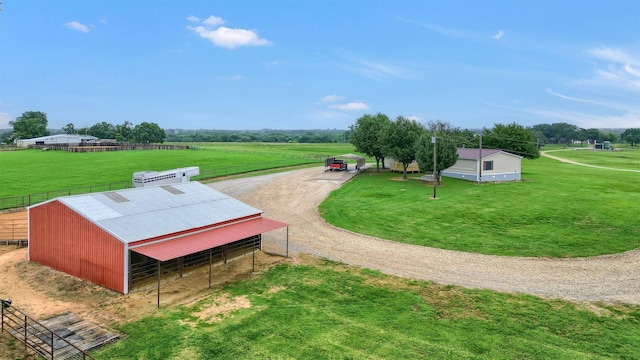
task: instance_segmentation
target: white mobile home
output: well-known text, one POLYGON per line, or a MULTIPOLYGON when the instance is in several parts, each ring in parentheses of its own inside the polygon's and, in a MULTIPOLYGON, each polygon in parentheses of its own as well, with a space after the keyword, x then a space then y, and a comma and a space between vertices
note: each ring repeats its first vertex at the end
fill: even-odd
POLYGON ((507 181, 516 181, 521 179, 521 163, 522 157, 497 149, 457 148, 458 160, 452 167, 443 170, 442 176, 457 178, 472 181, 490 182, 507 181))

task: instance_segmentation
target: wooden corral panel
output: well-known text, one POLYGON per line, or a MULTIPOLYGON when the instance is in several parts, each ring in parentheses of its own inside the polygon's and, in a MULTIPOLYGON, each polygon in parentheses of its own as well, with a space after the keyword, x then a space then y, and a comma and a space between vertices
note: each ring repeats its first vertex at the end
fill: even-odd
POLYGON ((120 292, 124 292, 124 244, 56 200, 29 209, 29 259, 33 261, 120 292))

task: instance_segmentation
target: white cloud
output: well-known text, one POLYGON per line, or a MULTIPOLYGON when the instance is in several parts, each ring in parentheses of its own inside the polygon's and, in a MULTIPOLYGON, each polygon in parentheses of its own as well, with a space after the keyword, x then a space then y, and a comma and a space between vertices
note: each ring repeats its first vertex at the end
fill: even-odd
POLYGON ((592 128, 628 128, 637 127, 640 122, 640 112, 628 112, 621 114, 596 114, 584 112, 567 110, 547 109, 527 109, 528 112, 554 120, 556 122, 561 121, 573 124, 585 129, 592 128))
POLYGON ((606 128, 618 127, 622 128, 637 127, 640 122, 640 104, 638 100, 640 89, 640 54, 618 48, 602 46, 597 48, 587 49, 586 54, 591 58, 596 59, 593 72, 590 77, 578 80, 573 83, 578 86, 573 89, 579 91, 580 96, 571 96, 547 89, 549 94, 570 102, 567 107, 559 108, 548 108, 526 109, 528 112, 553 119, 575 124, 583 128, 606 128))
POLYGON ((329 106, 329 109, 348 110, 365 110, 369 108, 365 103, 361 102, 348 102, 350 103, 342 104, 337 104, 329 106))
POLYGON ((499 30, 496 34, 492 36, 492 39, 499 40, 505 35, 505 34, 503 30, 499 30))
POLYGON ((409 19, 397 18, 398 20, 412 24, 421 27, 428 29, 445 36, 453 38, 476 38, 475 35, 468 32, 457 29, 449 28, 435 24, 422 22, 409 19))
MULTIPOLYGON (((486 105, 506 110, 526 113, 536 115, 536 123, 553 122, 566 122, 585 129, 592 128, 636 128, 640 122, 640 110, 636 107, 632 107, 621 105, 617 107, 615 113, 596 113, 591 110, 587 110, 583 111, 563 108, 535 107, 511 106, 493 103, 482 100, 480 101, 486 105)), ((561 95, 559 96, 571 100, 576 99, 561 95)))
POLYGON ((209 27, 216 27, 225 23, 225 22, 222 18, 214 16, 211 16, 201 23, 209 27))
POLYGON ((582 99, 561 94, 554 91, 550 89, 546 89, 546 92, 557 97, 567 100, 586 103, 597 103, 597 101, 593 100, 586 99, 582 99))
MULTIPOLYGON (((242 46, 263 46, 270 45, 271 42, 258 36, 254 30, 231 28, 222 26, 217 27, 225 22, 222 18, 211 16, 200 23, 202 25, 194 26, 187 26, 187 29, 193 31, 201 37, 210 41, 216 46, 232 49, 242 46)), ((194 16, 187 17, 188 21, 201 20, 194 16)))
POLYGON ((196 23, 201 21, 201 19, 195 16, 191 15, 186 18, 187 21, 196 23))
POLYGON ((409 120, 419 122, 423 121, 419 118, 421 117, 413 115, 415 116, 411 116, 405 117, 409 120))
POLYGON ((639 77, 640 77, 640 70, 634 68, 629 64, 625 64, 624 69, 626 72, 634 76, 639 77))
POLYGON ((588 49, 587 54, 595 58, 606 62, 605 66, 597 67, 595 71, 595 77, 578 82, 591 86, 597 86, 615 88, 619 90, 636 92, 640 91, 640 70, 636 69, 640 66, 640 55, 634 55, 619 49, 604 47, 588 49))
POLYGON ((89 27, 76 21, 72 21, 67 23, 66 22, 65 26, 70 29, 76 30, 84 33, 88 33, 89 31, 89 27))
POLYGON ((320 99, 321 102, 335 102, 340 100, 344 98, 343 97, 336 95, 328 95, 320 99))
POLYGON ((635 59, 629 54, 624 51, 603 46, 599 48, 594 48, 587 50, 587 53, 593 57, 614 62, 619 63, 637 63, 638 59, 635 59))
POLYGON ((410 75, 410 71, 404 68, 392 64, 361 58, 353 55, 345 51, 342 56, 354 64, 346 66, 349 70, 369 78, 376 80, 392 79, 401 78, 406 78, 410 75))

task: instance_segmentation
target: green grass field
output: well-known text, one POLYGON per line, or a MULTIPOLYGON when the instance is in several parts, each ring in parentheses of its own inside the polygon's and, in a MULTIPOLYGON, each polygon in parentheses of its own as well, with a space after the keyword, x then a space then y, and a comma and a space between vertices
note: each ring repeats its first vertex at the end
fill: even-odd
POLYGON ((434 359, 640 359, 640 307, 592 305, 590 309, 565 301, 547 301, 534 297, 460 288, 404 279, 330 262, 311 266, 282 264, 252 279, 236 282, 214 292, 193 305, 160 310, 155 314, 138 321, 122 325, 119 330, 127 334, 125 338, 92 355, 99 359, 434 359), (219 314, 201 318, 196 314, 212 306, 225 306, 219 294, 228 294, 227 305, 232 299, 245 298, 249 304, 229 314, 219 314))
MULTIPOLYGON (((640 173, 598 169, 566 164, 546 158, 523 160, 523 177, 526 181, 497 184, 489 183, 481 184, 446 177, 437 191, 438 199, 432 201, 433 185, 414 179, 401 181, 401 174, 385 172, 380 174, 371 169, 332 193, 320 207, 321 214, 332 224, 353 231, 391 240, 432 247, 488 254, 515 256, 579 257, 622 252, 640 247, 640 223, 636 220, 640 205, 640 173)), ((583 158, 583 162, 607 163, 598 157, 604 153, 589 152, 598 160, 583 158)), ((557 156, 581 151, 553 152, 557 156)))
POLYGON ((640 170, 640 149, 635 149, 628 147, 621 151, 602 151, 584 150, 577 148, 579 150, 572 150, 552 151, 548 154, 558 157, 591 165, 617 168, 624 169, 640 170))
POLYGON ((245 167, 239 165, 277 166, 308 162, 315 157, 317 161, 322 161, 322 156, 336 155, 354 151, 351 144, 279 144, 207 143, 195 145, 201 150, 176 150, 126 151, 86 153, 74 153, 62 151, 51 151, 27 150, 0 152, 0 197, 19 196, 30 194, 92 186, 113 183, 129 183, 134 172, 146 170, 159 171, 188 166, 199 166, 202 173, 216 168, 221 176, 244 171, 245 167))

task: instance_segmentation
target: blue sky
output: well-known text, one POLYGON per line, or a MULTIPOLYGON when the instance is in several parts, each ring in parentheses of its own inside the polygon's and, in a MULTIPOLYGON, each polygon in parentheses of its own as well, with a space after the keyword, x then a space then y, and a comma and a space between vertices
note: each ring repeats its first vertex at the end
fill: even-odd
POLYGON ((205 129, 347 129, 359 116, 381 112, 394 119, 399 115, 425 122, 437 119, 458 127, 473 129, 514 122, 527 126, 544 123, 567 122, 585 128, 619 128, 640 127, 640 0, 585 1, 481 1, 193 1, 2 0, 0 16, 0 129, 25 111, 45 111, 51 128, 58 129, 71 122, 78 128, 105 121, 113 124, 155 122, 164 128, 205 129))

